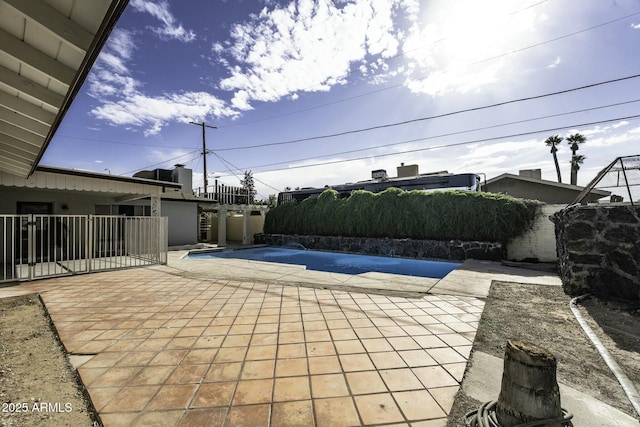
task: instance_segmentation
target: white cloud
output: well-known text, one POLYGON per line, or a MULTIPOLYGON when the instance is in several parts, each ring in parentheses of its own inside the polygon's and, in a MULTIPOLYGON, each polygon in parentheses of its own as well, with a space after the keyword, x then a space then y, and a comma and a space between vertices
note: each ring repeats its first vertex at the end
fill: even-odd
POLYGON ((512 72, 516 63, 511 53, 524 46, 535 35, 534 24, 538 18, 533 7, 514 12, 514 6, 507 0, 489 0, 482 2, 471 0, 461 0, 454 2, 436 1, 428 3, 428 9, 420 13, 426 14, 426 22, 415 20, 403 44, 403 51, 410 64, 407 86, 414 92, 426 93, 434 96, 452 92, 465 92, 474 91, 499 80, 503 80, 512 72))
POLYGON ((181 24, 177 23, 175 18, 169 10, 169 3, 165 0, 155 2, 146 0, 134 0, 129 3, 136 11, 148 13, 163 23, 163 27, 150 27, 151 30, 163 39, 176 39, 185 42, 190 42, 194 40, 197 35, 191 30, 185 30, 181 24))
POLYGON ((144 132, 146 136, 158 134, 166 123, 170 121, 176 121, 186 123, 190 121, 204 120, 207 115, 212 114, 218 117, 231 117, 238 115, 236 111, 226 106, 225 102, 210 94, 203 92, 185 92, 187 93, 171 94, 155 97, 151 97, 138 93, 132 96, 113 101, 105 102, 100 106, 92 110, 92 114, 98 118, 106 120, 117 125, 129 125, 142 126, 146 128, 144 132))
POLYGON ((558 55, 553 62, 546 67, 549 68, 555 68, 562 63, 562 61, 560 57, 558 55))
MULTIPOLYGON (((186 122, 193 120, 204 121, 207 116, 226 117, 234 117, 238 115, 237 109, 228 106, 226 102, 211 94, 204 92, 191 92, 169 93, 155 96, 144 94, 142 90, 143 84, 132 76, 127 64, 134 56, 136 44, 133 32, 117 29, 109 39, 88 79, 88 94, 99 101, 101 105, 90 110, 93 116, 116 125, 143 127, 145 136, 158 134, 166 124, 173 121, 186 122)), ((152 3, 140 0, 136 0, 131 3, 134 8, 150 13, 167 24, 167 28, 175 24, 175 20, 169 12, 167 2, 152 3)), ((172 31, 178 36, 180 31, 174 30, 167 30, 167 34, 172 31)))
POLYGON ((630 26, 634 29, 640 29, 640 24, 633 24, 630 26))
POLYGON ((399 48, 398 33, 393 20, 394 7, 399 7, 400 3, 396 0, 362 0, 344 1, 336 4, 329 0, 297 0, 285 6, 266 7, 257 15, 252 15, 249 21, 235 24, 230 33, 230 39, 223 43, 217 43, 212 47, 222 63, 233 63, 237 65, 227 67, 230 75, 219 83, 221 88, 235 93, 233 103, 237 108, 246 109, 250 107, 250 101, 275 101, 301 91, 328 91, 334 85, 345 84, 353 63, 360 62, 368 56, 387 58, 397 54, 399 48), (229 55, 232 60, 223 55, 229 55))

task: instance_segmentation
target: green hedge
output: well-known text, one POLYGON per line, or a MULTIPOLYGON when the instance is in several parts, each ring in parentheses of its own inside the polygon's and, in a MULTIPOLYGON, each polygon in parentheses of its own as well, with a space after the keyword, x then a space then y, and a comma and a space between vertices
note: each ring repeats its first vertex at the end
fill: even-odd
POLYGON ((299 203, 294 202, 283 204, 269 210, 265 218, 264 232, 270 234, 290 234, 402 238, 441 240, 472 240, 505 242, 523 232, 532 219, 537 202, 489 193, 460 191, 443 191, 427 192, 419 190, 406 191, 395 188, 390 188, 382 192, 355 191, 347 199, 340 199, 337 192, 329 188, 316 199, 309 198, 299 203))

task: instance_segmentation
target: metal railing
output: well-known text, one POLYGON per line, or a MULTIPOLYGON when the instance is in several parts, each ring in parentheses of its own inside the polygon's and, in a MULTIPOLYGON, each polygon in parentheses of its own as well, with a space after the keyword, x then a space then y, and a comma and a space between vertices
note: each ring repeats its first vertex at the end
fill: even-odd
POLYGON ((610 192, 610 202, 627 202, 633 205, 640 200, 640 155, 634 155, 630 156, 622 156, 617 158, 607 166, 600 171, 596 176, 583 190, 574 200, 570 205, 583 203, 587 195, 595 189, 610 192))
POLYGON ((157 264, 166 264, 168 245, 168 218, 153 217, 98 216, 90 215, 0 215, 0 238, 3 243, 0 249, 0 282, 32 279, 157 264))
POLYGON ((212 186, 208 186, 206 189, 201 187, 196 190, 197 196, 206 198, 221 204, 248 204, 250 203, 248 190, 243 187, 230 186, 222 184, 216 184, 212 186))

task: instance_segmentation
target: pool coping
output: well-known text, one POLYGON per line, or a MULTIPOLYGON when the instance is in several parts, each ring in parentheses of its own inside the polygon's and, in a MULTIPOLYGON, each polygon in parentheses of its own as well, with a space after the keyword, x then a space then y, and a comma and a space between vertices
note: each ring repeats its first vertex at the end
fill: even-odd
POLYGON ((493 280, 556 285, 561 285, 559 277, 554 273, 507 266, 495 261, 467 260, 440 280, 436 279, 385 273, 366 273, 355 275, 307 270, 305 266, 269 262, 220 258, 215 261, 217 269, 212 270, 209 260, 191 260, 183 258, 189 250, 169 251, 167 264, 180 270, 206 276, 236 280, 246 280, 275 281, 295 286, 309 286, 325 289, 336 289, 411 297, 421 297, 429 293, 471 296, 485 298, 493 280))

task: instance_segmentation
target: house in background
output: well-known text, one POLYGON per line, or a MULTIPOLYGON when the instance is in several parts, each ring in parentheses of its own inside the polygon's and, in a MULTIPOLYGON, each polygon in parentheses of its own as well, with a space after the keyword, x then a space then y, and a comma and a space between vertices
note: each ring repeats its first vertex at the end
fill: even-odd
MULTIPOLYGON (((174 170, 160 169, 137 172, 134 177, 177 183, 181 186, 179 192, 166 192, 161 195, 161 203, 162 215, 169 217, 169 246, 178 246, 193 245, 197 243, 215 243, 219 246, 226 246, 228 241, 247 245, 253 243, 253 235, 263 232, 264 218, 267 206, 251 204, 246 188, 215 183, 206 189, 202 188, 192 189, 192 170, 176 163, 174 170)), ((149 200, 141 199, 134 203, 143 206, 148 205, 149 200)))
MULTIPOLYGON (((506 194, 518 198, 538 200, 548 204, 568 204, 572 203, 585 187, 544 180, 541 177, 541 169, 534 169, 532 170, 520 170, 518 175, 505 173, 486 181, 482 187, 483 191, 500 194, 506 194)), ((585 202, 589 203, 596 202, 600 199, 610 196, 611 192, 595 189, 586 197, 585 202)))

